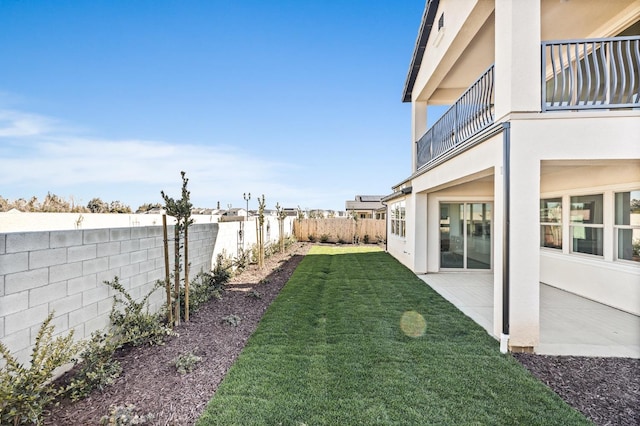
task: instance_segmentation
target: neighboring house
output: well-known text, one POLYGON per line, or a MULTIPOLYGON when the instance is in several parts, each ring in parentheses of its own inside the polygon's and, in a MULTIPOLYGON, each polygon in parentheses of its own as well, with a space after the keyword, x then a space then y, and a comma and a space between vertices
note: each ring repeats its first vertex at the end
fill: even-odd
POLYGON ((298 209, 296 208, 288 208, 287 207, 283 208, 283 210, 286 215, 286 216, 297 217, 298 215, 298 209))
POLYGON ((247 219, 252 216, 251 211, 247 217, 247 210, 243 208, 231 208, 227 210, 221 210, 220 212, 221 214, 220 221, 226 222, 231 221, 243 221, 247 219))
POLYGON ((407 151, 411 152, 413 167, 408 177, 393 187, 393 193, 383 199, 389 210, 388 252, 417 274, 453 271, 493 272, 494 334, 513 351, 533 351, 539 343, 541 282, 640 316, 640 0, 625 0, 521 0, 427 0, 402 99, 412 105, 412 139, 407 151), (437 105, 451 106, 432 126, 428 116, 437 105))
POLYGON ((366 219, 385 219, 386 212, 386 208, 381 200, 385 196, 377 195, 356 195, 354 201, 346 200, 345 207, 347 211, 359 218, 366 219))

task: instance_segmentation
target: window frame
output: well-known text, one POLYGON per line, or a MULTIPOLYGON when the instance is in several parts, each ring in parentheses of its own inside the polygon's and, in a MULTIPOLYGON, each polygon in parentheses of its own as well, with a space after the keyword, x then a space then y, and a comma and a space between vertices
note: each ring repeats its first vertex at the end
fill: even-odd
MULTIPOLYGON (((563 233, 563 198, 561 197, 552 197, 540 198, 540 247, 545 249, 558 250, 562 251, 564 246, 563 233), (543 214, 543 202, 552 202, 559 203, 559 218, 555 221, 551 221, 549 220, 543 221, 543 217, 548 218, 550 214, 543 214), (553 234, 559 236, 559 245, 557 246, 545 245, 546 232, 543 232, 544 227, 557 228, 557 231, 553 234)), ((546 209, 549 210, 548 206, 546 209)))
POLYGON ((391 204, 389 217, 391 222, 390 233, 395 236, 405 238, 406 236, 406 206, 405 199, 391 204))
MULTIPOLYGON (((613 191, 613 197, 614 203, 613 212, 614 216, 613 225, 613 239, 614 243, 613 258, 616 261, 637 265, 640 263, 640 255, 635 255, 639 259, 635 260, 633 258, 634 256, 632 251, 632 259, 625 259, 624 257, 620 257, 619 252, 620 247, 619 244, 619 230, 632 230, 632 250, 634 242, 633 237, 633 230, 640 230, 640 224, 617 224, 618 214, 618 204, 616 198, 618 194, 630 193, 630 203, 631 201, 631 193, 640 192, 640 187, 635 189, 613 191)), ((632 210, 630 208, 630 215, 632 214, 632 210)), ((640 245, 640 240, 638 242, 640 245)))
POLYGON ((595 256, 599 258, 604 258, 605 246, 605 218, 605 195, 601 192, 577 195, 573 195, 569 194, 568 206, 569 238, 570 239, 569 250, 570 254, 575 254, 587 256, 595 256), (600 197, 600 204, 601 214, 600 223, 574 221, 572 217, 573 205, 581 202, 573 200, 582 197, 600 197), (596 240, 599 244, 598 248, 601 254, 574 250, 574 244, 576 231, 579 227, 597 230, 597 228, 601 230, 600 241, 596 240))

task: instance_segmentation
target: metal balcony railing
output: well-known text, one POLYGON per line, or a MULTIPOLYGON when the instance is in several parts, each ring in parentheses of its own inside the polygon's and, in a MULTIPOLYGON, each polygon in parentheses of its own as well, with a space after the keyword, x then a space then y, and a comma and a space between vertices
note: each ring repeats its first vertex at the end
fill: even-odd
POLYGON ((433 161, 456 148, 460 144, 494 123, 494 65, 488 68, 420 139, 416 142, 417 164, 417 169, 433 161))
POLYGON ((542 42, 542 111, 594 109, 640 108, 640 65, 640 36, 625 37, 554 41, 542 42))

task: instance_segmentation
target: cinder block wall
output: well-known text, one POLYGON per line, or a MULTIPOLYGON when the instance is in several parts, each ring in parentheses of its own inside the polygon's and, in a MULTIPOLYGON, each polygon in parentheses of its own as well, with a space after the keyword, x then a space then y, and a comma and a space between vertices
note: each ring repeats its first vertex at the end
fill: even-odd
MULTIPOLYGON (((108 325, 108 316, 112 306, 114 292, 102 282, 113 280, 116 275, 130 294, 138 299, 147 294, 157 280, 164 277, 163 231, 161 226, 144 227, 9 233, 0 234, 0 339, 18 358, 20 362, 27 362, 40 325, 50 312, 54 311, 55 334, 66 334, 73 328, 77 340, 89 337, 91 333, 108 325)), ((190 279, 201 271, 210 271, 214 248, 219 227, 217 223, 192 225, 189 229, 189 245, 190 279)), ((150 299, 150 309, 155 312, 163 305, 165 295, 160 289, 150 299)), ((173 241, 169 241, 171 270, 173 267, 173 241)), ((168 228, 168 238, 173 239, 173 225, 168 228)))

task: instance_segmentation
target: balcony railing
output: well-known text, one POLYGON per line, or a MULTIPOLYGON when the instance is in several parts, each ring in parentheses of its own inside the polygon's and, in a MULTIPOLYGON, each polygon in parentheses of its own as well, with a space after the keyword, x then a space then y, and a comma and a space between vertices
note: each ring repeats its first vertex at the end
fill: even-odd
POLYGON ((417 162, 417 168, 424 166, 456 148, 460 144, 494 123, 494 68, 492 64, 467 90, 427 132, 416 142, 417 162))
POLYGON ((640 108, 640 36, 542 42, 542 111, 593 109, 640 108))

